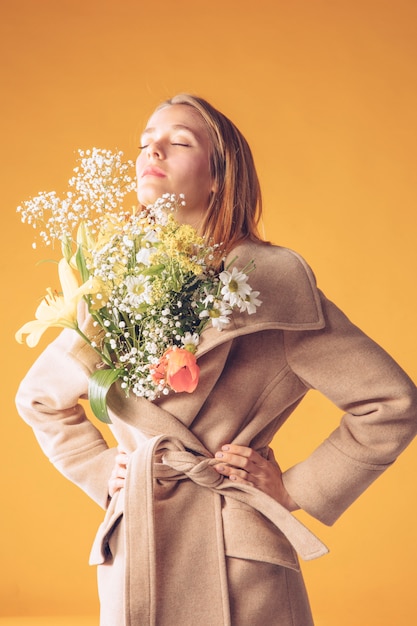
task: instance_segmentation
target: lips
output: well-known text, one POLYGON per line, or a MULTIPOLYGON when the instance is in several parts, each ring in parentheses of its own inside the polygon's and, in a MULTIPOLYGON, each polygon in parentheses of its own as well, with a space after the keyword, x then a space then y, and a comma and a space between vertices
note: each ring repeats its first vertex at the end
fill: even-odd
POLYGON ((153 176, 162 178, 166 177, 166 173, 161 169, 157 167, 153 166, 147 166, 143 171, 141 175, 141 179, 142 178, 146 176, 153 176))

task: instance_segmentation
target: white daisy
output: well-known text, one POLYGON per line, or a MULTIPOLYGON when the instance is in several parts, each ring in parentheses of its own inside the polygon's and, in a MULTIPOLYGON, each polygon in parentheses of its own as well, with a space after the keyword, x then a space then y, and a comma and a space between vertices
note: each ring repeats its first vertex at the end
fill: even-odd
POLYGON ((141 276, 126 276, 125 283, 127 291, 126 297, 128 302, 133 308, 137 308, 144 302, 149 302, 151 294, 151 286, 146 276, 139 275, 141 276))
POLYGON ((199 316, 202 319, 209 318, 214 328, 221 330, 230 322, 229 317, 232 311, 230 307, 226 302, 216 300, 211 307, 202 311, 199 316))
POLYGON ((181 336, 181 343, 183 344, 184 348, 188 350, 193 353, 195 353, 196 349, 199 344, 199 335, 196 333, 191 334, 190 332, 186 332, 182 338, 181 336))
POLYGON ((249 295, 245 299, 241 301, 240 308, 240 312, 247 312, 248 314, 252 314, 256 313, 256 307, 260 306, 263 303, 256 297, 261 293, 258 291, 251 291, 249 295))
POLYGON ((248 276, 240 271, 235 267, 231 271, 233 272, 224 271, 219 274, 219 278, 224 285, 221 291, 225 301, 229 302, 231 306, 241 306, 242 301, 250 294, 251 288, 247 281, 248 281, 248 276))

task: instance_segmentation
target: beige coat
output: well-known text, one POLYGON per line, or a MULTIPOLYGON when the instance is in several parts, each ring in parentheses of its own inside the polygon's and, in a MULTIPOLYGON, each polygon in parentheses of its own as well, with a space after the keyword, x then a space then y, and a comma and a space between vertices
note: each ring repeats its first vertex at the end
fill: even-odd
MULTIPOLYGON (((115 384, 108 398, 113 433, 123 449, 131 454, 125 488, 108 503, 107 486, 116 451, 108 448, 99 431, 86 418, 78 399, 86 396, 89 375, 97 366, 96 354, 67 329, 46 349, 23 381, 16 400, 20 414, 31 425, 42 448, 57 468, 107 510, 91 553, 91 562, 99 565, 99 586, 103 626, 191 626, 198 623, 207 626, 308 626, 313 624, 296 554, 308 559, 323 554, 327 549, 283 507, 255 488, 233 485, 212 468, 214 452, 225 442, 250 446, 272 459, 269 442, 310 388, 318 389, 346 413, 340 424, 309 458, 284 472, 285 487, 299 506, 326 524, 331 524, 396 458, 417 432, 417 391, 411 380, 380 347, 366 336, 317 290, 312 272, 299 256, 284 248, 246 242, 234 251, 239 267, 254 259, 257 265, 249 280, 263 303, 255 315, 235 314, 229 328, 221 332, 209 327, 203 334, 197 355, 202 377, 193 394, 171 394, 155 402, 129 397, 115 384)), ((84 327, 87 333, 91 323, 87 316, 84 327)))

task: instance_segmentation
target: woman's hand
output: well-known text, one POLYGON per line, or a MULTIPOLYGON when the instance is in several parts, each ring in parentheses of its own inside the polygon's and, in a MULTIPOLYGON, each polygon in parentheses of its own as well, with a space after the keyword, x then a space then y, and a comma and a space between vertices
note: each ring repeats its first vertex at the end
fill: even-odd
POLYGON ((272 450, 270 450, 270 459, 266 460, 261 455, 251 448, 234 444, 226 444, 215 454, 215 458, 219 460, 219 464, 214 466, 217 472, 237 483, 245 484, 249 484, 259 489, 276 500, 290 511, 293 511, 299 508, 285 489, 282 479, 282 473, 280 468, 274 457, 272 450))
POLYGON ((118 449, 118 453, 115 459, 115 464, 111 475, 108 484, 109 496, 112 498, 115 494, 118 491, 124 487, 127 469, 128 455, 119 448, 118 449))

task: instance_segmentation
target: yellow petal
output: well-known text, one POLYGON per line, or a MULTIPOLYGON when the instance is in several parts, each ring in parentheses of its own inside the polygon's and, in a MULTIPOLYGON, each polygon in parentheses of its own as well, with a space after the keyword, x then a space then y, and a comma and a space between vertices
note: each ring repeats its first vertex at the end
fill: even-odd
POLYGON ((58 265, 58 270, 60 282, 62 287, 63 295, 64 300, 67 301, 74 296, 78 288, 78 282, 75 273, 65 258, 62 258, 58 265))
POLYGON ((15 336, 16 340, 20 343, 24 343, 23 335, 27 335, 26 342, 29 347, 35 347, 38 343, 40 339, 43 334, 49 327, 49 325, 37 320, 25 323, 16 333, 15 336))
POLYGON ((55 294, 49 288, 45 297, 39 305, 35 314, 36 320, 27 323, 18 330, 15 336, 17 341, 23 343, 23 335, 27 335, 26 342, 28 346, 32 347, 36 346, 43 333, 50 327, 71 328, 77 328, 77 305, 84 293, 88 293, 92 286, 86 283, 79 288, 75 273, 66 260, 62 259, 59 263, 58 270, 63 292, 63 296, 55 294))

